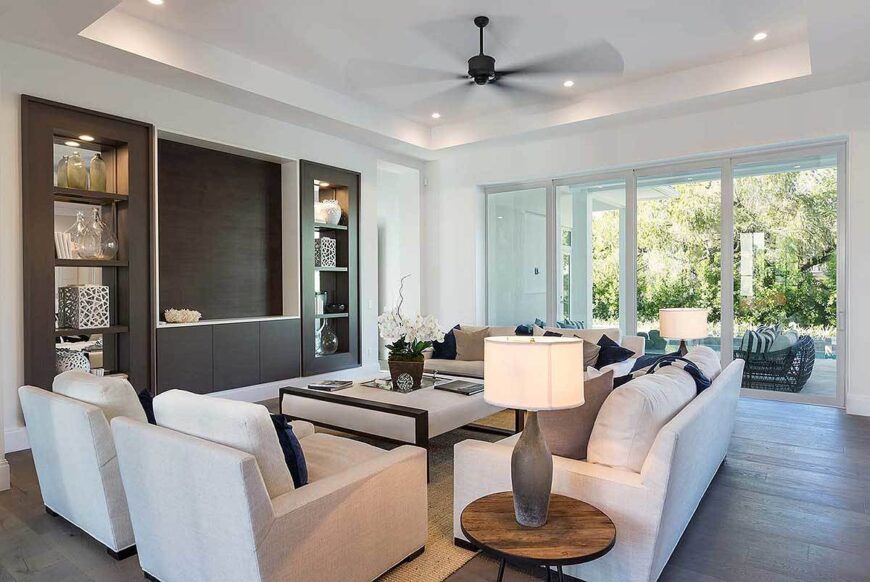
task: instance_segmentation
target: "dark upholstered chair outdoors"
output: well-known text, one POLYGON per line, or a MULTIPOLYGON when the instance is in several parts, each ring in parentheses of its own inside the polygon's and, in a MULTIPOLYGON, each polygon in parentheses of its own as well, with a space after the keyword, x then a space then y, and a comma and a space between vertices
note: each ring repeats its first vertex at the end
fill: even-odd
POLYGON ((812 373, 815 360, 815 348, 813 340, 810 336, 801 336, 793 346, 785 349, 763 353, 749 352, 742 350, 735 350, 735 357, 747 361, 744 370, 742 387, 746 388, 777 391, 798 392, 804 387, 812 373))

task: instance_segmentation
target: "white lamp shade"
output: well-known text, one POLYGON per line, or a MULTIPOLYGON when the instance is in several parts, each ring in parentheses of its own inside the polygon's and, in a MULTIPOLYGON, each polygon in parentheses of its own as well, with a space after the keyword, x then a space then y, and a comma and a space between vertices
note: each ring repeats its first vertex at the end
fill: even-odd
POLYGON ((709 311, 705 308, 671 308, 659 310, 659 324, 661 337, 684 340, 702 339, 708 337, 707 316, 709 311))
POLYGON ((496 406, 534 411, 566 409, 579 406, 585 403, 583 385, 583 341, 576 338, 546 337, 486 337, 485 344, 484 397, 485 401, 496 406))

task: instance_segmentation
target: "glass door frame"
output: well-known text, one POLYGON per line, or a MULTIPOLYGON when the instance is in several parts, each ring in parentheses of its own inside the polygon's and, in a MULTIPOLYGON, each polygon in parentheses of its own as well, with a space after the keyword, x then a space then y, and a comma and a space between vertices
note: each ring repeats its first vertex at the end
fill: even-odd
MULTIPOLYGON (((832 406, 843 408, 845 404, 848 362, 848 349, 849 341, 847 324, 848 302, 846 264, 848 260, 847 235, 848 226, 846 213, 848 192, 847 155, 847 141, 836 140, 816 145, 798 146, 731 156, 726 160, 730 175, 736 165, 758 162, 772 162, 817 155, 835 155, 837 162, 837 341, 836 391, 835 396, 812 395, 741 388, 741 396, 760 399, 832 406)), ((725 291, 729 290, 730 320, 733 335, 733 296, 734 270, 733 245, 723 245, 723 316, 724 320, 725 291), (729 265, 726 274, 725 263, 725 250, 727 246, 729 254, 729 265), (729 286, 724 286, 727 275, 729 286)), ((733 179, 729 179, 727 203, 723 183, 723 240, 733 241, 734 230, 733 217, 733 179), (728 239, 725 238, 725 203, 729 207, 728 239)), ((723 350, 723 366, 732 361, 733 357, 725 359, 723 350)), ((733 344, 733 336, 728 345, 733 344)), ((723 322, 723 341, 725 335, 723 322)))
MULTIPOLYGON (((633 336, 636 332, 636 296, 631 291, 636 288, 636 213, 637 205, 635 172, 630 170, 590 174, 552 180, 555 232, 555 241, 561 259, 561 247, 560 230, 561 218, 558 213, 558 199, 556 193, 559 187, 581 185, 590 183, 623 180, 625 184, 625 239, 621 259, 624 266, 625 280, 620 286, 625 292, 625 297, 620 297, 626 313, 620 315, 625 327, 622 333, 633 336)), ((558 272, 554 272, 552 279, 553 288, 556 293, 562 288, 561 275, 561 267, 558 272)), ((587 327, 593 327, 589 321, 587 327)), ((558 306, 558 296, 555 302, 558 306)), ((553 323, 557 319, 550 319, 553 323)))
MULTIPOLYGON (((552 325, 558 318, 558 291, 561 287, 561 243, 556 190, 558 186, 581 184, 595 181, 624 179, 626 186, 626 232, 623 256, 625 267, 625 335, 637 335, 637 180, 644 178, 707 169, 719 168, 721 184, 721 220, 720 229, 721 263, 720 289, 721 295, 721 359, 723 367, 733 362, 734 320, 734 253, 732 244, 734 233, 734 190, 733 167, 738 164, 782 160, 804 156, 836 154, 838 199, 837 220, 837 341, 838 347, 836 397, 808 395, 750 389, 741 389, 741 395, 754 398, 844 407, 847 384, 849 330, 847 325, 848 307, 848 285, 846 269, 849 259, 847 244, 849 226, 846 213, 848 195, 848 142, 845 137, 811 141, 796 145, 768 146, 704 156, 687 157, 680 161, 637 165, 611 171, 573 174, 564 178, 502 184, 483 187, 488 204, 488 194, 535 188, 547 188, 547 322, 552 325)), ((487 268, 484 268, 484 302, 488 300, 487 268)), ((489 253, 484 247, 485 263, 489 253)), ((485 302, 484 313, 489 313, 485 302)), ((488 217, 488 207, 483 216, 488 217)))

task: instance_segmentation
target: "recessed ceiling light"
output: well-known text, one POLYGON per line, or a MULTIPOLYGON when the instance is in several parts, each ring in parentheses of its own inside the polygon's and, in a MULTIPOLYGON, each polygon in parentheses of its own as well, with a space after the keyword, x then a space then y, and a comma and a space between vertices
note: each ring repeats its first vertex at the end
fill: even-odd
POLYGON ((328 187, 331 185, 327 182, 325 182, 321 181, 319 185, 322 187, 328 187))
POLYGON ((574 82, 573 80, 566 80, 563 82, 563 86, 567 88, 573 87, 575 83, 574 82))
POLYGON ((768 36, 767 32, 762 31, 757 33, 753 36, 753 40, 757 42, 765 40, 768 36))
POLYGON ((441 116, 441 114, 437 112, 433 112, 430 116, 434 119, 439 119, 441 116))
POLYGON ((148 0, 149 3, 156 6, 159 6, 164 4, 164 0, 148 0))
POLYGON ((76 141, 72 140, 64 141, 64 145, 71 147, 80 147, 80 143, 76 141))
POLYGON ((94 137, 86 134, 84 135, 80 135, 78 138, 79 140, 87 142, 92 142, 96 139, 94 137))

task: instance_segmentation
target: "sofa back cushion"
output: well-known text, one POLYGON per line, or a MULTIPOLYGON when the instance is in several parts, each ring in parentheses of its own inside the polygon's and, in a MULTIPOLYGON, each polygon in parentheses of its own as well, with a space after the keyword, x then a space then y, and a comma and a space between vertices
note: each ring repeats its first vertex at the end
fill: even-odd
POLYGON ((686 354, 685 358, 696 364, 698 367, 711 381, 716 379, 722 370, 721 365, 720 355, 708 346, 695 346, 686 354))
POLYGON ((660 429, 672 419, 696 394, 695 382, 687 372, 673 366, 668 366, 648 375, 641 376, 613 390, 602 405, 589 439, 587 461, 612 467, 630 470, 639 473, 660 429))
POLYGON ((108 423, 117 416, 125 416, 141 422, 147 422, 146 413, 133 386, 124 378, 107 376, 99 377, 82 370, 70 370, 57 375, 53 382, 52 391, 58 394, 97 406, 102 410, 108 423))
POLYGON ((456 339, 456 346, 457 352, 456 359, 462 361, 480 361, 484 360, 484 341, 489 335, 489 328, 484 327, 474 331, 464 328, 458 330, 454 330, 454 335, 456 339))
POLYGON ((263 405, 194 394, 179 390, 171 390, 157 396, 154 400, 155 415, 158 425, 190 435, 228 446, 253 455, 256 459, 270 499, 294 489, 292 478, 287 466, 274 426, 267 409, 263 405))
POLYGON ((539 423, 545 439, 552 454, 567 458, 582 460, 586 458, 589 439, 596 419, 602 405, 613 389, 613 371, 602 374, 588 375, 584 383, 584 405, 570 409, 543 411, 538 413, 539 423))
POLYGON ((619 328, 601 328, 579 329, 572 329, 568 330, 563 328, 555 327, 535 328, 536 335, 542 335, 546 331, 550 331, 555 333, 564 334, 569 333, 575 337, 596 345, 603 335, 607 335, 611 339, 617 343, 621 343, 621 333, 619 328))

